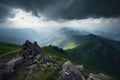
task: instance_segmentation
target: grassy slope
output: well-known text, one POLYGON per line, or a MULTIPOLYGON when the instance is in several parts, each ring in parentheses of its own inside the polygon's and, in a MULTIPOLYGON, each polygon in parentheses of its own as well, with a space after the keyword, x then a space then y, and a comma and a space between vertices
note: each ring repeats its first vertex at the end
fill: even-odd
MULTIPOLYGON (((50 47, 46 46, 48 47, 43 47, 42 50, 45 54, 46 52, 46 55, 52 56, 56 57, 54 58, 63 62, 61 63, 63 63, 68 60, 70 60, 75 63, 84 65, 85 69, 88 73, 103 73, 108 74, 103 71, 97 68, 87 64, 84 62, 78 59, 77 58, 70 55, 66 53, 61 51, 60 49, 56 49, 55 47, 49 46, 50 47)), ((114 77, 113 76, 113 80, 120 80, 118 79, 114 77)))
POLYGON ((102 71, 97 69, 96 69, 93 67, 84 63, 85 62, 82 62, 78 59, 77 58, 72 56, 58 48, 60 50, 56 50, 55 47, 51 46, 45 46, 47 47, 43 47, 42 50, 46 55, 52 56, 58 60, 62 61, 62 63, 63 63, 68 60, 70 60, 75 63, 79 64, 83 64, 85 67, 87 72, 98 73, 102 71))
POLYGON ((1 42, 0 43, 0 59, 8 56, 12 54, 15 54, 19 52, 21 47, 21 46, 14 44, 7 43, 1 42))
MULTIPOLYGON (((45 55, 53 56, 52 57, 52 62, 56 64, 58 64, 61 66, 55 71, 51 70, 48 68, 38 67, 41 69, 37 72, 34 72, 35 75, 33 76, 37 78, 34 78, 34 80, 57 80, 58 76, 59 76, 59 72, 61 69, 62 65, 65 61, 70 60, 75 63, 79 64, 83 64, 87 72, 98 73, 103 72, 104 74, 104 72, 94 67, 87 64, 86 64, 78 59, 70 55, 69 55, 61 49, 60 49, 56 47, 50 46, 45 46, 47 47, 43 47, 42 50, 45 55), (60 64, 55 62, 58 61, 56 60, 60 61, 60 64)), ((4 43, 0 42, 0 58, 6 57, 7 56, 11 56, 12 53, 12 55, 14 54, 18 54, 20 49, 21 49, 21 46, 16 45, 14 44, 4 43)), ((25 80, 26 72, 24 71, 19 71, 19 72, 12 75, 9 79, 10 80, 25 80)))
POLYGON ((93 65, 100 69, 101 69, 106 72, 110 74, 115 76, 120 77, 118 73, 116 72, 120 72, 117 70, 120 70, 119 67, 119 63, 112 62, 115 60, 112 58, 119 58, 120 56, 119 51, 118 51, 115 49, 111 47, 109 46, 111 45, 106 45, 105 47, 105 45, 98 48, 97 47, 96 45, 98 44, 90 43, 91 44, 87 43, 84 43, 86 44, 82 44, 82 45, 70 50, 67 50, 67 52, 72 54, 72 55, 77 57, 82 60, 85 64, 86 63, 90 65, 93 65))

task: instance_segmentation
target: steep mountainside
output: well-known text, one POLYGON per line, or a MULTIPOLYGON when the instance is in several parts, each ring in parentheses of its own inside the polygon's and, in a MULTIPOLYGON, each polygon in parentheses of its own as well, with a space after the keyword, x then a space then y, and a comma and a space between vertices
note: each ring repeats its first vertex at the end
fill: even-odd
MULTIPOLYGON (((89 64, 93 65, 102 69, 104 69, 104 71, 108 71, 106 72, 119 76, 120 72, 120 68, 119 70, 120 64, 120 53, 119 49, 114 46, 117 43, 112 44, 114 43, 109 44, 111 43, 108 41, 111 41, 104 38, 102 38, 98 36, 91 34, 90 34, 82 37, 81 36, 79 37, 77 37, 76 41, 81 43, 81 45, 73 49, 68 50, 66 51, 72 54, 72 55, 77 57, 81 60, 89 64), (114 70, 113 68, 114 66, 114 70)), ((112 43, 113 41, 111 40, 112 43)))

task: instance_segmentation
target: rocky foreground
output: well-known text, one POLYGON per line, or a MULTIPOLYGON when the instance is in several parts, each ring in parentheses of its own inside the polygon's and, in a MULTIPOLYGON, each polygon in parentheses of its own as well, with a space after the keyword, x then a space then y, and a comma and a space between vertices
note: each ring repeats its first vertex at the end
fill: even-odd
POLYGON ((20 54, 6 63, 2 64, 0 64, 0 80, 7 80, 7 78, 16 71, 17 71, 16 67, 21 67, 22 65, 22 69, 26 69, 28 72, 26 80, 32 80, 31 75, 34 74, 33 71, 38 65, 36 65, 40 62, 41 62, 43 63, 39 65, 42 67, 50 66, 50 69, 55 70, 59 67, 62 67, 62 70, 60 70, 58 79, 55 80, 111 80, 111 78, 110 77, 105 75, 101 73, 99 74, 95 74, 91 73, 89 74, 85 72, 83 65, 79 65, 75 64, 70 61, 65 62, 63 65, 58 65, 62 63, 57 62, 58 64, 51 63, 49 62, 53 59, 52 58, 51 56, 47 56, 42 53, 41 49, 37 43, 36 42, 32 43, 30 41, 26 41, 23 45, 22 50, 21 49, 20 54))
POLYGON ((99 74, 95 74, 91 73, 89 74, 84 71, 84 69, 83 65, 77 65, 71 62, 72 61, 68 61, 64 63, 62 69, 61 73, 60 71, 61 75, 59 79, 60 80, 112 80, 110 77, 105 75, 101 73, 99 74))

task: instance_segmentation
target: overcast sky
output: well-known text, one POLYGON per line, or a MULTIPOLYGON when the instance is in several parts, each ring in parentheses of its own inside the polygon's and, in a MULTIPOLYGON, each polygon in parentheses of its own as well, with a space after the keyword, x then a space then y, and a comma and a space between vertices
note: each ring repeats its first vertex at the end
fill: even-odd
POLYGON ((69 27, 82 29, 89 30, 103 30, 103 31, 119 33, 120 27, 120 0, 0 0, 0 27, 3 28, 5 27, 10 28, 30 28, 35 29, 48 28, 69 27))

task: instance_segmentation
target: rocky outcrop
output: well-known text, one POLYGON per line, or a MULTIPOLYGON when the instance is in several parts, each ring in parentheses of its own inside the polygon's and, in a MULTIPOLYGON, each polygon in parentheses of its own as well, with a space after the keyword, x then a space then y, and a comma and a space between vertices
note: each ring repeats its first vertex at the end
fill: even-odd
POLYGON ((43 55, 41 50, 37 43, 35 41, 33 44, 27 40, 23 45, 23 47, 20 54, 23 58, 29 60, 29 59, 40 58, 38 59, 42 58, 43 55), (37 56, 37 57, 36 58, 36 56, 37 56))
POLYGON ((19 66, 18 65, 24 64, 28 65, 25 67, 31 68, 35 67, 33 65, 37 64, 37 63, 39 60, 46 61, 48 57, 46 57, 43 55, 41 50, 39 46, 36 42, 32 43, 31 42, 27 40, 23 45, 22 49, 20 53, 20 55, 19 55, 13 59, 4 64, 1 64, 0 67, 0 80, 2 80, 2 79, 7 77, 12 74, 13 70, 14 72, 15 67, 19 66))
POLYGON ((60 71, 61 75, 59 79, 60 80, 111 80, 111 78, 101 73, 99 74, 91 74, 93 73, 87 74, 84 70, 84 69, 83 65, 77 65, 71 62, 72 61, 68 61, 64 63, 62 69, 61 73, 60 71))
POLYGON ((21 57, 17 57, 9 61, 8 63, 0 65, 1 66, 0 71, 0 80, 3 78, 5 78, 9 76, 14 70, 14 68, 18 66, 23 63, 23 57, 19 56, 21 57))
MULTIPOLYGON (((26 79, 27 80, 31 80, 32 78, 33 70, 37 69, 38 64, 40 64, 39 67, 46 68, 48 68, 55 71, 59 69, 62 64, 62 63, 58 61, 60 60, 55 60, 56 63, 53 63, 52 58, 52 56, 48 56, 50 57, 43 55, 43 54, 40 47, 36 42, 32 43, 28 40, 24 43, 19 55, 16 57, 12 59, 6 63, 2 64, 0 64, 0 80, 5 79, 9 76, 15 71, 16 71, 16 68, 20 69, 18 67, 22 66, 22 70, 24 66, 25 71, 26 70, 27 70, 26 79), (43 63, 40 63, 41 62, 43 63)), ((83 65, 77 65, 71 62, 72 61, 68 61, 64 63, 62 67, 62 71, 60 73, 61 75, 58 80, 111 80, 111 78, 101 73, 99 74, 93 74, 91 73, 89 74, 85 72, 83 65)), ((59 50, 59 49, 55 47, 55 49, 59 50)))
POLYGON ((110 80, 112 79, 108 76, 107 76, 104 74, 103 73, 97 74, 90 73, 88 79, 86 80, 110 80))

